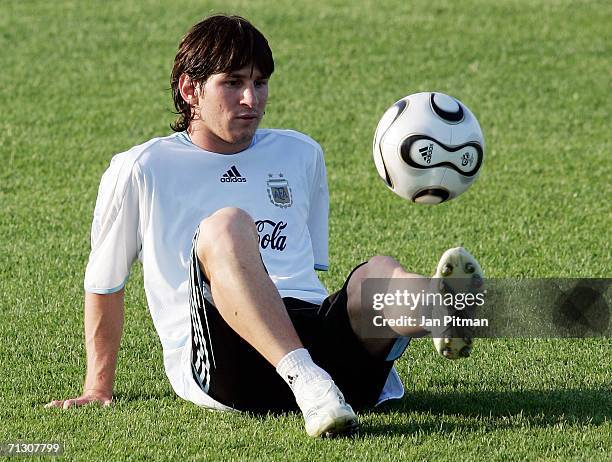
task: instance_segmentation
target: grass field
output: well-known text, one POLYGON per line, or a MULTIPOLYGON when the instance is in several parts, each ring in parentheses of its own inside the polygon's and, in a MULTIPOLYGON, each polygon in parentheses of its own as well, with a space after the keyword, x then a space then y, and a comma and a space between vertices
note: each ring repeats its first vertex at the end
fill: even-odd
POLYGON ((408 393, 397 405, 361 416, 363 430, 357 438, 326 441, 308 439, 299 415, 261 417, 207 412, 176 397, 164 375, 160 346, 147 310, 140 267, 134 267, 127 289, 126 325, 118 366, 115 405, 110 409, 83 408, 67 411, 42 409, 46 401, 78 395, 84 372, 82 329, 82 280, 89 249, 89 228, 99 179, 113 154, 167 132, 172 119, 169 75, 177 43, 188 27, 205 15, 220 11, 243 14, 268 35, 278 68, 270 83, 270 100, 264 125, 298 129, 319 140, 326 152, 331 198, 331 269, 321 277, 329 289, 337 289, 355 263, 375 254, 392 254, 415 271, 430 274, 443 249, 462 244, 478 257, 489 277, 611 277, 612 177, 610 154, 612 3, 604 1, 527 0, 405 1, 161 1, 57 2, 2 0, 0 12, 0 441, 63 441, 68 460, 252 460, 612 460, 612 339, 538 340, 480 340, 470 360, 451 363, 436 355, 429 339, 415 341, 398 365, 408 393), (411 205, 392 195, 377 178, 370 152, 373 131, 385 108, 404 95, 426 90, 446 91, 468 104, 480 120, 488 144, 484 168, 474 187, 457 200, 434 208, 411 205))

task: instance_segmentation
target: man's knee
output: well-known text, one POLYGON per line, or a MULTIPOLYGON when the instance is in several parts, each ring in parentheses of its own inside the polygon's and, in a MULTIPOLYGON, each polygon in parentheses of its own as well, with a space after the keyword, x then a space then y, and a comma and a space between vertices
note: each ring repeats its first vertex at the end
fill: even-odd
POLYGON ((362 291, 362 286, 365 280, 370 279, 389 279, 400 276, 403 270, 399 262, 391 256, 374 256, 369 259, 367 263, 356 269, 351 276, 347 286, 348 305, 349 317, 357 319, 365 312, 369 317, 371 314, 371 306, 363 304, 361 299, 362 291))
POLYGON ((389 256, 374 256, 369 259, 367 263, 361 266, 354 271, 350 278, 347 288, 349 304, 349 311, 355 313, 362 309, 361 302, 361 288, 364 281, 371 278, 389 278, 393 277, 396 268, 401 268, 397 260, 389 256))
POLYGON ((358 282, 359 286, 365 279, 372 278, 390 278, 394 276, 396 269, 401 267, 398 261, 392 257, 388 256, 374 256, 369 259, 367 263, 356 270, 351 277, 351 281, 358 282))
POLYGON ((401 267, 400 263, 394 258, 390 256, 373 256, 368 262, 368 277, 378 278, 385 277, 392 277, 394 272, 397 268, 401 267))
POLYGON ((246 246, 250 245, 257 240, 257 234, 255 224, 251 216, 242 209, 233 207, 227 207, 218 210, 200 222, 197 246, 197 253, 201 260, 213 257, 217 254, 221 254, 226 257, 234 253, 239 254, 246 246))

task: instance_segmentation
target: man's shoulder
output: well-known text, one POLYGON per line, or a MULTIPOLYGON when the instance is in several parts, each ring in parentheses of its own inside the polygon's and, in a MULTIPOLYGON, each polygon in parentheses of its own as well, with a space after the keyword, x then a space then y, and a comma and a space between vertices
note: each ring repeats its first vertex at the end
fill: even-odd
POLYGON ((134 146, 128 150, 117 154, 112 159, 118 158, 131 161, 136 162, 142 158, 159 151, 168 149, 169 146, 174 145, 180 145, 179 137, 180 133, 176 133, 166 136, 153 138, 143 143, 134 146))
POLYGON ((118 171, 120 170, 126 172, 131 171, 145 164, 159 153, 168 151, 173 146, 177 147, 181 145, 178 137, 179 133, 175 133, 167 136, 153 138, 143 143, 136 145, 125 151, 113 155, 110 164, 110 169, 118 171))
POLYGON ((268 128, 264 129, 258 129, 257 134, 261 141, 292 144, 292 145, 296 145, 322 152, 322 149, 319 143, 309 136, 296 130, 286 129, 275 129, 268 128))
POLYGON ((148 160, 158 152, 167 149, 170 142, 172 144, 177 143, 177 134, 173 134, 165 137, 157 137, 135 146, 125 151, 115 154, 112 158, 103 178, 108 182, 126 185, 131 177, 138 177, 142 174, 141 170, 142 166, 147 164, 148 160))

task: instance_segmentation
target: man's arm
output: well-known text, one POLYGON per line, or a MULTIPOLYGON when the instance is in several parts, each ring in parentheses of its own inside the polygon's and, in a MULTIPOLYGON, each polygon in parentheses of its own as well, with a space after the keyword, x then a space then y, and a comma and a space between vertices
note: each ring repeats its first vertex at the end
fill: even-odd
POLYGON ((66 409, 72 406, 78 406, 94 402, 98 402, 107 405, 111 404, 117 357, 122 333, 124 318, 124 289, 114 293, 102 295, 89 293, 85 293, 84 325, 86 350, 87 354, 87 371, 82 393, 79 397, 62 400, 55 400, 49 403, 44 407, 61 407, 66 409))

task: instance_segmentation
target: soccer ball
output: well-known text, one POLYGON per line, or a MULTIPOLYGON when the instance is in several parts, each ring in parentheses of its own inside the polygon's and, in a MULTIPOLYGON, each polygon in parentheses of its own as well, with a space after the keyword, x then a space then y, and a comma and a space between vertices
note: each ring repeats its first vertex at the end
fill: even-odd
POLYGON ((477 119, 465 105, 456 99, 443 93, 423 92, 406 96, 398 101, 386 111, 378 123, 373 142, 373 157, 379 175, 390 189, 401 197, 410 201, 423 204, 438 204, 456 197, 468 189, 478 176, 483 162, 484 152, 484 138, 477 119))

